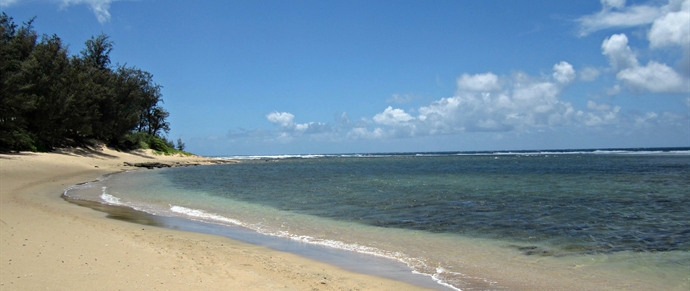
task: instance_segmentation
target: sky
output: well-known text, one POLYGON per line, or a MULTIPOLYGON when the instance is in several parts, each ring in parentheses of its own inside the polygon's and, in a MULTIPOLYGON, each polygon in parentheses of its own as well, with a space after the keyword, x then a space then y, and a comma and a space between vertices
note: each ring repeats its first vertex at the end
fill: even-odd
POLYGON ((154 74, 154 82, 163 86, 164 107, 170 112, 170 140, 182 139, 188 151, 208 156, 397 152, 664 147, 690 147, 690 0, 627 1, 623 0, 539 1, 488 0, 414 1, 403 0, 351 1, 270 0, 242 1, 113 0, 0 0, 0 9, 20 24, 35 16, 34 27, 40 34, 57 34, 76 56, 90 37, 105 33, 115 45, 110 57, 114 64, 133 66, 154 74))

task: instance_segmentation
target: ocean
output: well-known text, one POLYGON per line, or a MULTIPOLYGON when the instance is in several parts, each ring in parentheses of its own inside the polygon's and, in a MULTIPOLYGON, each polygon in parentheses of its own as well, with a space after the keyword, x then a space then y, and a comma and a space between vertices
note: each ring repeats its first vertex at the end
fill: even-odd
POLYGON ((417 274, 430 279, 438 290, 509 290, 513 276, 590 278, 604 289, 634 289, 635 285, 685 290, 690 286, 690 148, 549 151, 405 153, 217 157, 221 159, 238 159, 241 163, 165 169, 129 171, 106 176, 96 181, 70 187, 64 194, 73 199, 127 207, 159 217, 199 222, 212 232, 223 233, 223 229, 238 229, 259 238, 277 239, 391 260, 405 265, 410 275, 417 274))

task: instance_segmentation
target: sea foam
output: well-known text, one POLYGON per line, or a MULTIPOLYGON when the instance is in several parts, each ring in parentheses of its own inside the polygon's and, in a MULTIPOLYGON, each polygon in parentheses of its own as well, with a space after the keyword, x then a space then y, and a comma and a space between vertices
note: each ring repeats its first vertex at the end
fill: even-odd
POLYGON ((105 192, 107 187, 102 187, 102 193, 100 196, 100 198, 108 204, 113 205, 123 205, 120 198, 116 197, 105 192))
POLYGON ((209 213, 201 210, 195 209, 179 206, 171 205, 170 210, 173 212, 185 215, 191 217, 195 218, 199 218, 206 221, 210 220, 212 221, 228 223, 233 224, 239 226, 247 226, 240 221, 222 216, 217 214, 209 213))
POLYGON ((197 209, 174 205, 169 206, 172 212, 184 215, 188 217, 199 219, 206 222, 214 222, 227 223, 251 229, 265 235, 276 236, 309 244, 318 245, 370 255, 389 259, 401 262, 410 267, 413 273, 430 277, 439 284, 455 290, 460 290, 440 278, 443 269, 436 268, 436 273, 421 271, 422 270, 433 270, 419 259, 412 258, 402 253, 386 251, 377 248, 351 243, 345 243, 340 241, 334 240, 316 238, 311 236, 291 234, 285 231, 270 232, 262 229, 256 225, 252 226, 235 219, 197 209))

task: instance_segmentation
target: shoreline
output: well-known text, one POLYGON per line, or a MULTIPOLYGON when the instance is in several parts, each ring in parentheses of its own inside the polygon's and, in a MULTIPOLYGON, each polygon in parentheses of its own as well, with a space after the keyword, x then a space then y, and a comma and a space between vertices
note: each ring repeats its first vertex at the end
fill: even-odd
POLYGON ((436 281, 430 276, 415 272, 404 263, 396 260, 332 247, 307 243, 286 238, 259 233, 254 230, 239 226, 221 225, 179 217, 159 216, 125 206, 108 204, 73 198, 64 194, 60 196, 67 202, 105 213, 107 218, 119 220, 137 224, 183 231, 221 236, 233 240, 258 246, 264 246, 277 251, 293 254, 337 267, 360 274, 364 274, 408 283, 420 287, 446 291, 457 290, 436 281))
POLYGON ((241 242, 221 236, 142 225, 114 219, 106 219, 107 214, 66 202, 61 197, 62 191, 70 186, 94 180, 104 175, 134 168, 124 164, 159 162, 177 165, 216 163, 209 158, 197 157, 154 156, 146 152, 122 153, 105 148, 93 150, 70 150, 53 153, 0 154, 0 265, 0 290, 89 289, 141 289, 188 290, 192 288, 206 290, 242 289, 247 290, 359 290, 425 290, 424 288, 389 279, 347 271, 331 265, 261 246, 241 242))
MULTIPOLYGON (((195 157, 153 156, 150 152, 122 153, 107 149, 75 152, 0 154, 0 265, 0 290, 91 289, 106 289, 187 290, 191 288, 206 290, 283 290, 429 290, 397 280, 387 279, 358 268, 341 268, 319 259, 309 259, 299 252, 277 250, 251 242, 247 243, 216 233, 178 227, 141 225, 129 221, 107 218, 109 214, 66 202, 61 195, 68 187, 97 179, 101 176, 138 168, 124 164, 160 162, 173 165, 214 164, 211 158, 195 157)), ((471 265, 461 271, 470 278, 469 284, 481 290, 658 290, 686 290, 690 278, 684 276, 679 280, 675 268, 673 281, 663 280, 668 275, 632 266, 622 274, 616 266, 621 254, 571 257, 564 263, 554 257, 526 256, 519 251, 482 241, 466 241, 459 246, 465 254, 456 262, 471 265), (498 279, 498 282, 475 280, 482 278, 498 279), (603 265, 588 260, 610 262, 603 265)), ((634 255, 637 261, 655 257, 634 255)))

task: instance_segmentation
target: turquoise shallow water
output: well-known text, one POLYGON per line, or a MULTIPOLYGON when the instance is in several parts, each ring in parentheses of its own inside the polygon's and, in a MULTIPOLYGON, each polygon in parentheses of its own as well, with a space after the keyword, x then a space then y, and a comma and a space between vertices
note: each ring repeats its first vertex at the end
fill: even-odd
POLYGON ((471 268, 480 264, 490 264, 492 260, 511 266, 541 258, 554 268, 582 265, 591 273, 609 272, 612 281, 627 280, 628 275, 672 287, 688 286, 690 267, 690 153, 686 148, 661 151, 474 153, 447 153, 265 157, 247 157, 239 164, 128 172, 110 176, 97 183, 82 185, 66 192, 70 197, 127 206, 161 216, 173 216, 205 221, 221 225, 241 226, 257 232, 304 242, 355 251, 400 260, 417 272, 433 276, 439 283, 461 289, 503 289, 500 278, 471 268))

